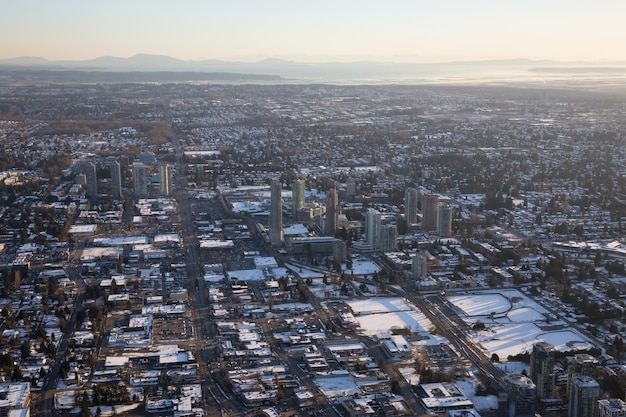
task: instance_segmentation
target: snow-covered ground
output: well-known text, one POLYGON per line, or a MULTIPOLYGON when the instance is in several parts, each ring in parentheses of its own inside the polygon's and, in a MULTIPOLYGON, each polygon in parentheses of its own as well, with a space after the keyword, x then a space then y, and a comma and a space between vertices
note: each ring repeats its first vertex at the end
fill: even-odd
POLYGON ((449 301, 464 312, 466 316, 470 317, 483 316, 487 316, 491 314, 502 314, 510 310, 512 307, 510 300, 502 294, 498 293, 487 293, 483 294, 468 294, 448 297, 449 301))
POLYGON ((445 339, 436 337, 429 334, 429 330, 433 328, 433 325, 419 309, 413 305, 406 302, 403 298, 397 297, 374 297, 367 299, 354 299, 347 302, 359 323, 361 331, 366 335, 377 336, 388 335, 392 329, 399 329, 408 328, 412 333, 420 335, 423 340, 418 344, 435 344, 444 343, 445 339))
POLYGON ((476 410, 479 411, 498 410, 498 399, 496 395, 480 396, 476 396, 476 389, 479 383, 478 379, 474 378, 466 378, 454 381, 461 390, 472 402, 476 410))
POLYGON ((550 343, 558 350, 567 351, 592 347, 590 341, 576 330, 568 327, 563 321, 547 321, 550 313, 540 305, 516 290, 507 290, 503 292, 490 292, 448 296, 448 300, 465 314, 465 320, 471 324, 480 321, 486 325, 487 330, 475 333, 475 338, 489 354, 497 354, 503 361, 510 355, 514 355, 532 350, 533 344, 542 341, 550 343))
POLYGON ((346 274, 353 274, 356 276, 360 276, 373 275, 381 270, 379 266, 375 262, 368 260, 354 260, 352 263, 352 269, 347 269, 346 264, 342 264, 342 268, 346 274))
POLYGON ((287 263, 285 263, 285 267, 296 274, 298 276, 303 279, 311 278, 312 279, 323 278, 324 274, 318 270, 309 269, 307 268, 287 263))

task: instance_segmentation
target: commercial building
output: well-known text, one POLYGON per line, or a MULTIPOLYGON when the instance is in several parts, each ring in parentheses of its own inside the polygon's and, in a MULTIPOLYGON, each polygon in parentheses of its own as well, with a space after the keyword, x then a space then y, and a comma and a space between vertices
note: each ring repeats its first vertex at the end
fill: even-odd
POLYGON ((301 255, 303 254, 328 255, 334 254, 335 250, 336 241, 342 242, 340 240, 329 236, 307 236, 305 237, 294 237, 286 240, 286 249, 290 254, 301 255))
POLYGON ((598 400, 598 417, 626 417, 626 402, 620 399, 616 398, 610 399, 604 399, 598 400))

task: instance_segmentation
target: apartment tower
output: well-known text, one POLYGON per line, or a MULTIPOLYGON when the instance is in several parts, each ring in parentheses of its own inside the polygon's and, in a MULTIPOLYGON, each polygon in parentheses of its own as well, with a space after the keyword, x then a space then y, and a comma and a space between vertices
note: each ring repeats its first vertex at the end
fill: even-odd
POLYGON ((417 211, 418 195, 418 191, 414 188, 407 188, 405 191, 404 201, 405 209, 405 218, 408 228, 417 223, 417 211))
POLYGON ((439 207, 439 196, 435 194, 425 194, 421 196, 422 216, 422 229, 427 232, 433 231, 437 231, 438 227, 439 207))
POLYGON ((97 172, 95 164, 90 162, 85 165, 86 185, 86 193, 88 198, 92 199, 97 197, 97 172))
POLYGON ((147 166, 140 162, 134 162, 132 167, 133 171, 133 187, 136 198, 144 198, 148 196, 148 183, 147 166))
POLYGON ((536 394, 538 399, 554 398, 555 382, 555 374, 554 370, 555 358, 555 353, 554 346, 546 342, 539 342, 534 345, 531 353, 530 366, 530 376, 536 386, 536 394))
POLYGON ((295 219, 298 215, 298 211, 304 207, 305 199, 305 181, 302 179, 297 179, 292 185, 292 214, 295 219))
POLYGON ((283 241, 282 218, 282 185, 279 180, 276 179, 271 181, 271 205, 269 223, 271 243, 276 246, 282 245, 283 241))
POLYGON ((570 388, 568 396, 568 417, 591 417, 596 416, 598 411, 599 385, 596 380, 588 376, 574 376, 570 382, 570 388))
POLYGON ((171 178, 170 171, 171 173, 170 166, 170 165, 166 164, 159 166, 160 194, 164 196, 171 196, 171 187, 170 180, 171 178))
POLYGON ((327 201, 325 223, 325 234, 330 236, 334 236, 337 230, 338 216, 338 197, 337 190, 333 188, 327 192, 327 201))
POLYGON ((121 176, 121 170, 119 161, 111 161, 110 165, 111 179, 112 198, 115 200, 122 200, 122 189, 121 185, 122 181, 121 176))

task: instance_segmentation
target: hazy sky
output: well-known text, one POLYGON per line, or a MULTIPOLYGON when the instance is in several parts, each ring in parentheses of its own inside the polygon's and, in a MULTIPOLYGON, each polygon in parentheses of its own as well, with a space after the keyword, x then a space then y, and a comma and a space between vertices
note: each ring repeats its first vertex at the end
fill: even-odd
POLYGON ((383 58, 397 61, 500 58, 594 59, 626 60, 626 0, 620 0, 419 0, 301 0, 0 0, 0 58, 38 56, 50 59, 85 59, 108 55, 126 57, 141 53, 170 55, 177 58, 198 60, 211 58, 252 60, 275 57, 314 61, 383 58))

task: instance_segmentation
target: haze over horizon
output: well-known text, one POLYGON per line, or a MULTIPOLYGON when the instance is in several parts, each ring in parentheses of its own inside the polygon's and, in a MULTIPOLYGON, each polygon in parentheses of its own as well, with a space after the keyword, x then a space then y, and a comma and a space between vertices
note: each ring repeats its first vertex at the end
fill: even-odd
POLYGON ((437 62, 461 60, 506 59, 515 58, 596 61, 626 61, 626 28, 621 20, 626 13, 626 2, 610 0, 594 4, 584 1, 555 0, 548 3, 535 0, 516 3, 487 0, 472 2, 453 0, 438 3, 406 0, 383 3, 372 0, 300 2, 282 0, 225 2, 192 0, 177 2, 138 0, 127 2, 116 0, 96 3, 71 0, 52 2, 32 0, 17 2, 0 0, 3 12, 0 16, 1 59, 29 56, 56 60, 84 60, 104 56, 129 57, 138 54, 154 54, 195 61, 209 59, 248 61, 277 58, 309 62, 374 60, 396 62, 437 62))

